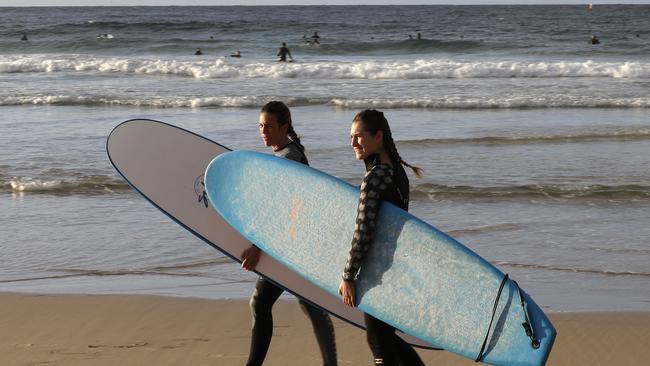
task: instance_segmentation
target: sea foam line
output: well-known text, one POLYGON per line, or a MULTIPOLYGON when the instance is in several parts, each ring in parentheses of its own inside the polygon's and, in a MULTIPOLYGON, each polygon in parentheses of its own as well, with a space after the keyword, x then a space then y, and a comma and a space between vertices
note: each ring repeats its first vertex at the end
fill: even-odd
POLYGON ((203 79, 254 78, 298 78, 321 79, 423 79, 456 78, 554 78, 577 77, 632 78, 650 78, 650 62, 603 62, 587 61, 579 62, 557 61, 541 61, 533 62, 505 60, 501 61, 462 61, 443 59, 427 59, 400 61, 360 61, 354 62, 332 61, 310 61, 294 63, 285 63, 232 60, 226 59, 204 60, 125 58, 106 58, 78 55, 63 55, 59 56, 45 55, 21 57, 13 56, 0 56, 0 73, 67 72, 89 72, 135 74, 170 75, 203 79))
POLYGON ((562 108, 650 108, 650 97, 622 97, 612 98, 600 96, 577 96, 558 94, 533 95, 475 96, 460 97, 456 96, 444 96, 424 98, 376 98, 302 97, 272 95, 246 96, 213 96, 209 97, 181 96, 159 96, 152 98, 141 96, 127 98, 117 95, 82 95, 41 94, 37 95, 11 96, 0 96, 0 106, 36 105, 89 106, 121 106, 167 108, 256 108, 271 100, 283 100, 289 107, 325 105, 348 109, 363 109, 367 108, 388 109, 410 108, 415 109, 456 109, 460 110, 505 109, 562 108))

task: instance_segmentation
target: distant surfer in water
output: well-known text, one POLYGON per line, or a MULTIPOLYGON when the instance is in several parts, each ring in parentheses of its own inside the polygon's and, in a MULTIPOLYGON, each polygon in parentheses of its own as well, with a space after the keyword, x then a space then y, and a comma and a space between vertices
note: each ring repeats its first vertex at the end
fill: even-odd
POLYGON ((241 57, 241 54, 239 50, 236 51, 236 52, 230 55, 230 57, 239 58, 241 57))
POLYGON ((597 39, 596 35, 592 35, 592 38, 590 39, 590 43, 594 45, 596 44, 600 44, 600 42, 598 38, 597 39))
MULTIPOLYGON (((351 247, 339 287, 339 291, 345 304, 355 308, 357 303, 355 281, 360 270, 374 241, 376 219, 382 202, 389 202, 408 211, 409 199, 409 180, 402 165, 410 167, 419 178, 421 174, 421 169, 410 165, 402 159, 396 149, 388 122, 382 112, 374 110, 364 110, 354 117, 350 131, 351 144, 357 160, 364 160, 366 172, 361 185, 355 228, 351 242, 351 247)), ((374 357, 374 365, 392 366, 401 365, 418 366, 424 364, 413 348, 395 333, 395 328, 368 314, 364 314, 364 320, 367 330, 367 340, 374 357)))
MULTIPOLYGON (((309 165, 300 139, 292 127, 291 115, 289 109, 284 103, 277 101, 271 101, 261 108, 259 120, 259 132, 265 145, 272 148, 274 155, 309 165)), ((246 366, 262 365, 268 350, 273 332, 272 307, 284 290, 261 276, 257 281, 255 289, 250 299, 250 304, 253 322, 250 351, 246 366)), ((300 299, 298 301, 304 313, 310 318, 320 349, 324 366, 336 366, 337 362, 334 327, 328 314, 300 299)), ((251 246, 241 254, 241 266, 248 271, 254 270, 259 260, 261 252, 257 247, 251 246)))
POLYGON ((21 41, 28 41, 28 38, 26 34, 23 34, 21 38, 21 41))
POLYGON ((293 58, 289 49, 286 44, 286 43, 283 42, 281 47, 278 49, 277 56, 281 57, 280 58, 279 61, 284 62, 288 61, 287 60, 287 56, 289 56, 290 60, 293 61, 293 58))
POLYGON ((320 39, 320 35, 319 37, 318 32, 313 32, 315 33, 311 36, 311 40, 312 44, 320 44, 319 39, 320 39))
POLYGON ((202 48, 197 48, 197 49, 194 54, 195 55, 203 55, 203 53, 201 49, 202 48))

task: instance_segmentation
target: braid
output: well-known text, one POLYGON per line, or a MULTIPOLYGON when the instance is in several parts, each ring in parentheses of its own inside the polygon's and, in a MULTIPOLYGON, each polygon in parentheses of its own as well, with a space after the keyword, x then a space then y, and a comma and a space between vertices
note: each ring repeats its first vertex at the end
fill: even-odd
POLYGON ((299 137, 293 128, 292 124, 289 124, 289 126, 287 130, 287 133, 291 140, 297 144, 300 149, 304 152, 305 149, 301 142, 299 137))
POLYGON ((402 159, 398 152, 393 139, 390 131, 384 131, 384 137, 383 139, 384 145, 391 159, 399 163, 412 169, 417 178, 422 178, 422 169, 418 167, 411 165, 402 159))

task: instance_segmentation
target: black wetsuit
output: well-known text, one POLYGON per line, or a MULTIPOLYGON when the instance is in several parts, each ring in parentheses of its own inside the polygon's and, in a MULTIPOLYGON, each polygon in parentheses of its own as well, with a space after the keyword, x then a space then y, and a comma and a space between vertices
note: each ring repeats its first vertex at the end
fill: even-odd
POLYGON ((292 58, 291 54, 289 50, 286 46, 282 46, 278 51, 277 56, 278 56, 280 57, 280 61, 282 61, 286 62, 287 56, 287 55, 291 58, 292 58))
MULTIPOLYGON (((380 163, 378 155, 373 155, 365 159, 366 169, 366 174, 361 185, 355 230, 347 262, 342 276, 345 281, 354 281, 373 242, 377 216, 382 201, 386 201, 408 211, 409 197, 409 183, 408 178, 402 166, 397 162, 392 162, 393 168, 389 165, 380 163)), ((367 330, 367 340, 373 354, 376 365, 393 366, 393 365, 410 366, 425 365, 411 346, 395 334, 395 328, 367 314, 363 314, 367 330)))
MULTIPOLYGON (((272 307, 284 290, 264 278, 259 278, 254 291, 250 299, 250 305, 253 321, 250 352, 246 366, 262 365, 270 345, 273 329, 272 307)), ((304 313, 310 318, 320 349, 324 366, 336 366, 337 362, 334 328, 329 315, 325 312, 300 299, 299 303, 304 313)), ((275 155, 297 161, 308 166, 308 161, 304 153, 296 143, 292 142, 284 147, 274 152, 275 155)))

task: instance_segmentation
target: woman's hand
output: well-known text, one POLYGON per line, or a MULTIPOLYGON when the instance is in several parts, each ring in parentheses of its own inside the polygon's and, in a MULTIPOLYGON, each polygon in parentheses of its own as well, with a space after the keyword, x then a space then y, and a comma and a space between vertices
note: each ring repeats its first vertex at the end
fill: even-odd
POLYGON ((251 246, 242 252, 240 259, 242 260, 241 267, 249 271, 254 270, 260 258, 261 254, 261 250, 255 247, 256 246, 251 246))
POLYGON ((351 307, 356 307, 355 291, 355 287, 354 282, 342 280, 339 286, 339 293, 342 297, 343 303, 351 307))

